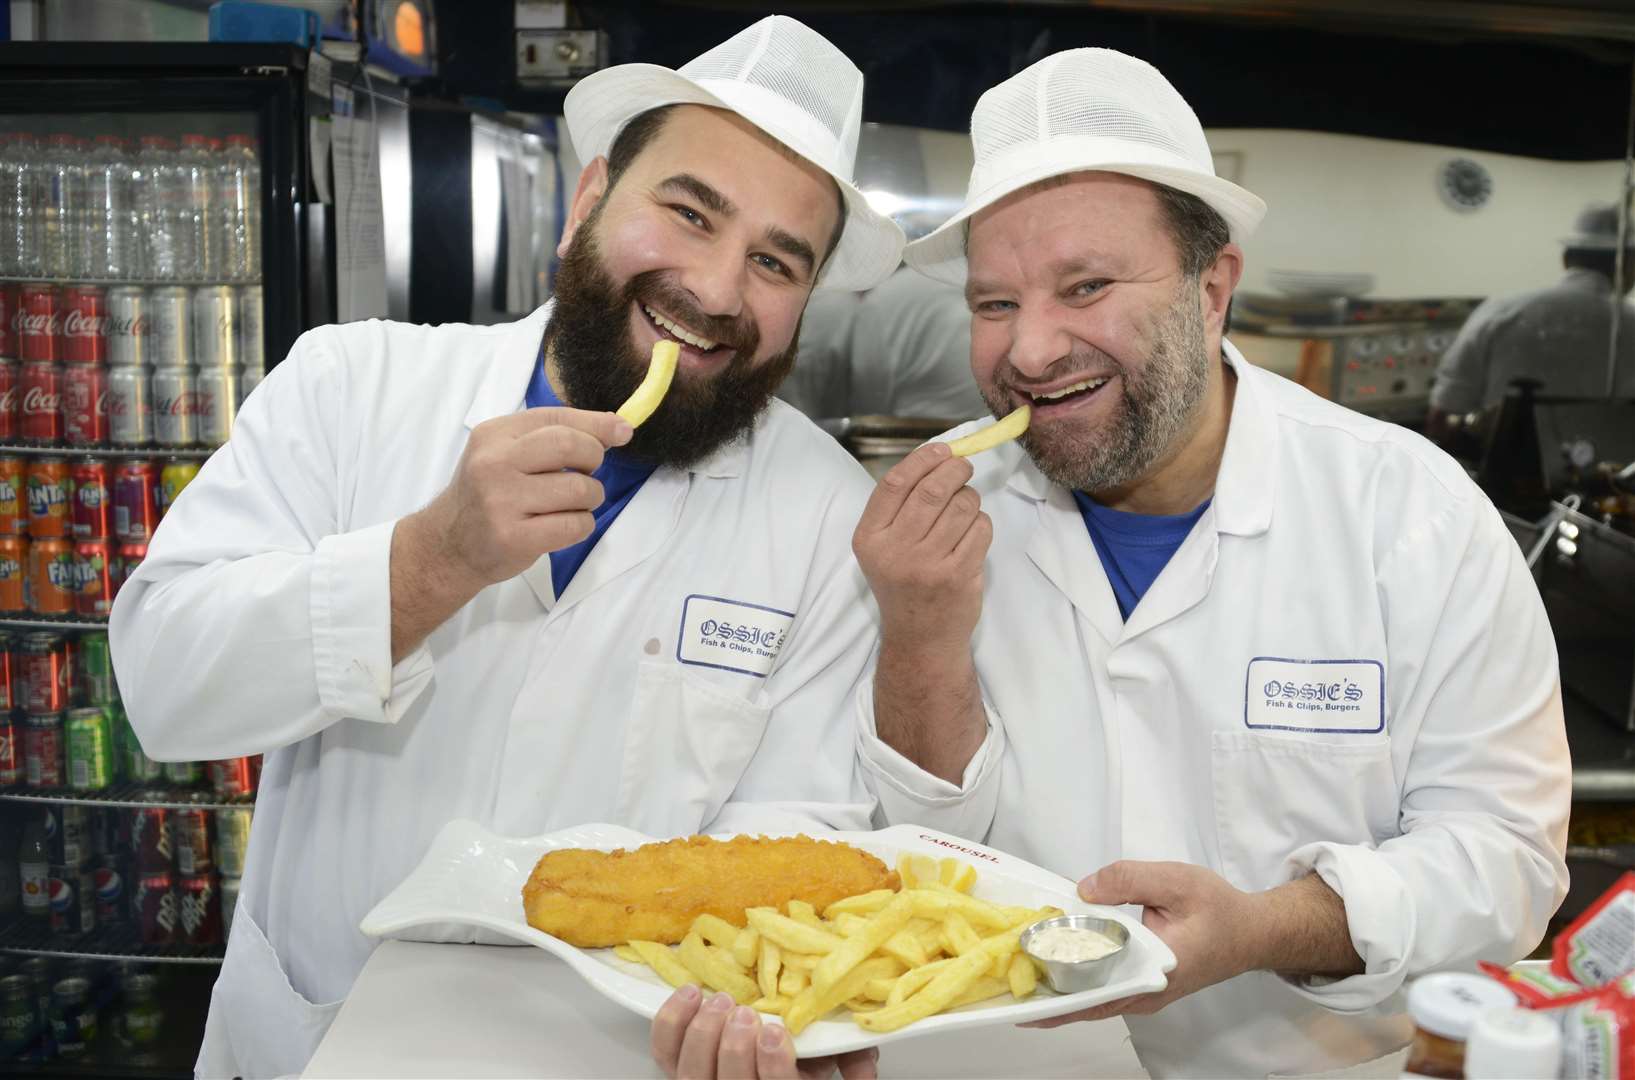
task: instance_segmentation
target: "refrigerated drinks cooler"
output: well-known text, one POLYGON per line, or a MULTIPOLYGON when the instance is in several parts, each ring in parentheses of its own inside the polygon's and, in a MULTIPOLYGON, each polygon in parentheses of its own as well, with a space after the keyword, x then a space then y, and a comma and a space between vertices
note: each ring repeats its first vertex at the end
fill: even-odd
POLYGON ((229 434, 239 406, 304 328, 333 319, 333 261, 326 208, 310 199, 308 117, 324 109, 330 88, 293 46, 32 43, 0 45, 0 903, 0 1073, 190 1077, 243 866, 259 761, 158 764, 145 756, 123 713, 108 651, 107 611, 169 504, 229 434))

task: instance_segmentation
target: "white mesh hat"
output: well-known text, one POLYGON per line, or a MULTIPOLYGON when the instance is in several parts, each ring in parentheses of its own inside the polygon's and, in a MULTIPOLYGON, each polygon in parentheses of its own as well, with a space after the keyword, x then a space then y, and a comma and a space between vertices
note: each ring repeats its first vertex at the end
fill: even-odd
POLYGON ((908 263, 936 280, 962 286, 966 279, 965 240, 968 220, 982 209, 1024 187, 1055 176, 1084 171, 1107 171, 1145 179, 1197 196, 1223 216, 1236 243, 1251 234, 1264 215, 1266 204, 1252 193, 1215 175, 1212 156, 1198 119, 1188 104, 1156 68, 1143 61, 1109 49, 1086 48, 1057 52, 983 93, 970 120, 974 162, 965 203, 953 218, 906 249, 908 263))
POLYGON ((860 290, 878 283, 899 265, 905 237, 894 221, 872 209, 852 180, 861 123, 863 76, 854 64, 823 36, 789 16, 768 16, 676 70, 648 64, 624 64, 592 74, 575 85, 565 98, 564 115, 579 160, 588 162, 609 152, 618 133, 637 115, 663 105, 690 103, 732 110, 834 178, 843 195, 847 217, 839 245, 822 268, 816 287, 837 290, 860 290))

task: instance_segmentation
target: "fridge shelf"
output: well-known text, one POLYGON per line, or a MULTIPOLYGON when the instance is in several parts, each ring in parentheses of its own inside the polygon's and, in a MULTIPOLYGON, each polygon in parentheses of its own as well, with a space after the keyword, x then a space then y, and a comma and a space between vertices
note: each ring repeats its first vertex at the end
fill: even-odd
POLYGON ((30 926, 20 921, 0 930, 0 952, 27 955, 39 955, 74 959, 107 960, 131 959, 145 962, 208 965, 220 965, 225 952, 225 945, 145 944, 137 939, 134 928, 129 926, 100 927, 88 934, 75 937, 57 936, 45 927, 30 926))
POLYGON ((70 631, 77 630, 107 630, 109 620, 75 616, 61 616, 28 614, 0 615, 0 630, 11 629, 52 630, 70 631))
POLYGON ((153 808, 214 810, 244 808, 253 808, 255 799, 253 794, 241 796, 224 796, 205 789, 181 788, 159 782, 146 783, 126 782, 99 791, 57 790, 42 790, 20 785, 0 786, 0 801, 46 804, 69 804, 108 808, 153 808), (207 799, 190 802, 189 795, 206 795, 207 799))
POLYGON ((32 457, 52 457, 75 458, 86 456, 109 458, 153 459, 171 457, 202 461, 211 456, 217 448, 113 445, 105 446, 46 446, 0 441, 0 456, 13 455, 32 457))
POLYGON ((92 285, 107 287, 129 286, 151 288, 175 286, 186 287, 217 286, 253 286, 262 284, 260 278, 241 280, 213 279, 104 278, 28 276, 0 275, 0 284, 10 285, 45 284, 61 286, 92 285))

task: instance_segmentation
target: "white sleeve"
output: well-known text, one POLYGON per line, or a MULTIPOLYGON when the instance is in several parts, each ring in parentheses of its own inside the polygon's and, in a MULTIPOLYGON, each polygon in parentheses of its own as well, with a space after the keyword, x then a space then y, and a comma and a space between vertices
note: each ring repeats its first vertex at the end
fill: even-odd
POLYGON ((1353 945, 1365 963, 1365 973, 1324 984, 1295 983, 1297 990, 1333 1010, 1368 1009, 1399 989, 1405 978, 1436 969, 1473 966, 1478 959, 1507 964, 1526 955, 1539 941, 1566 891, 1565 840, 1571 797, 1571 767, 1564 726, 1556 648, 1538 590, 1498 516, 1485 500, 1455 505, 1408 534, 1381 565, 1379 579, 1389 644, 1392 741, 1407 740, 1408 755, 1397 757, 1402 790, 1399 834, 1375 846, 1313 842, 1294 851, 1287 862, 1291 877, 1314 871, 1343 898, 1353 945))
POLYGON ((352 525, 343 519, 337 492, 339 425, 347 412, 347 373, 333 332, 309 331, 245 402, 231 436, 168 510, 140 567, 122 587, 110 617, 110 635, 117 678, 132 726, 147 752, 159 760, 205 760, 264 752, 294 742, 346 717, 392 723, 431 682, 432 661, 424 645, 394 667, 390 661, 389 558, 395 520, 352 525))
POLYGON ((885 825, 914 824, 980 842, 986 839, 996 812, 1000 789, 1000 774, 1006 743, 1003 723, 984 697, 983 707, 989 724, 986 737, 966 766, 960 786, 926 772, 879 738, 874 721, 873 667, 858 689, 854 701, 858 756, 878 800, 885 825))

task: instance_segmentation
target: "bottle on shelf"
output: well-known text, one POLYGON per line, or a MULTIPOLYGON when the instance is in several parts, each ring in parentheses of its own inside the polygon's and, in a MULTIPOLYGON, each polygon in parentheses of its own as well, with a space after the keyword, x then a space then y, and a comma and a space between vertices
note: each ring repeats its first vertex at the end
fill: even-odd
POLYGON ((41 211, 41 274, 49 278, 71 278, 79 276, 79 251, 78 234, 84 212, 84 162, 79 140, 73 135, 60 133, 51 136, 48 141, 40 203, 41 211))
POLYGON ((181 149, 177 158, 177 204, 188 238, 185 246, 189 257, 179 276, 186 279, 215 280, 221 276, 221 236, 216 212, 217 156, 210 146, 211 140, 202 134, 183 135, 181 149))
POLYGON ((46 828, 48 817, 44 813, 32 816, 22 835, 18 856, 21 891, 21 906, 24 918, 33 926, 43 927, 48 923, 50 914, 50 887, 52 856, 50 837, 46 828))
MULTIPOLYGON (((11 278, 17 276, 16 229, 13 221, 14 207, 4 197, 5 192, 14 186, 16 167, 14 151, 18 135, 11 132, 0 132, 0 278, 11 278)), ((0 336, 4 336, 4 328, 0 326, 0 336)))
POLYGON ((237 134, 228 137, 219 158, 218 175, 218 209, 220 224, 223 276, 232 281, 253 281, 259 276, 261 256, 261 190, 260 167, 255 141, 252 136, 237 134))
POLYGON ((136 239, 131 220, 131 168, 125 140, 113 135, 99 135, 85 166, 85 217, 80 236, 84 276, 94 279, 124 279, 137 276, 133 255, 136 239))
POLYGON ((175 143, 166 137, 150 135, 141 137, 132 189, 134 216, 144 243, 144 274, 156 280, 174 280, 184 277, 183 268, 193 260, 187 244, 192 234, 186 226, 185 194, 182 190, 175 143))
POLYGON ((45 147, 34 134, 17 132, 6 144, 0 169, 0 204, 4 204, 4 221, 8 236, 2 248, 11 262, 2 273, 21 278, 38 277, 41 273, 41 197, 45 147))

